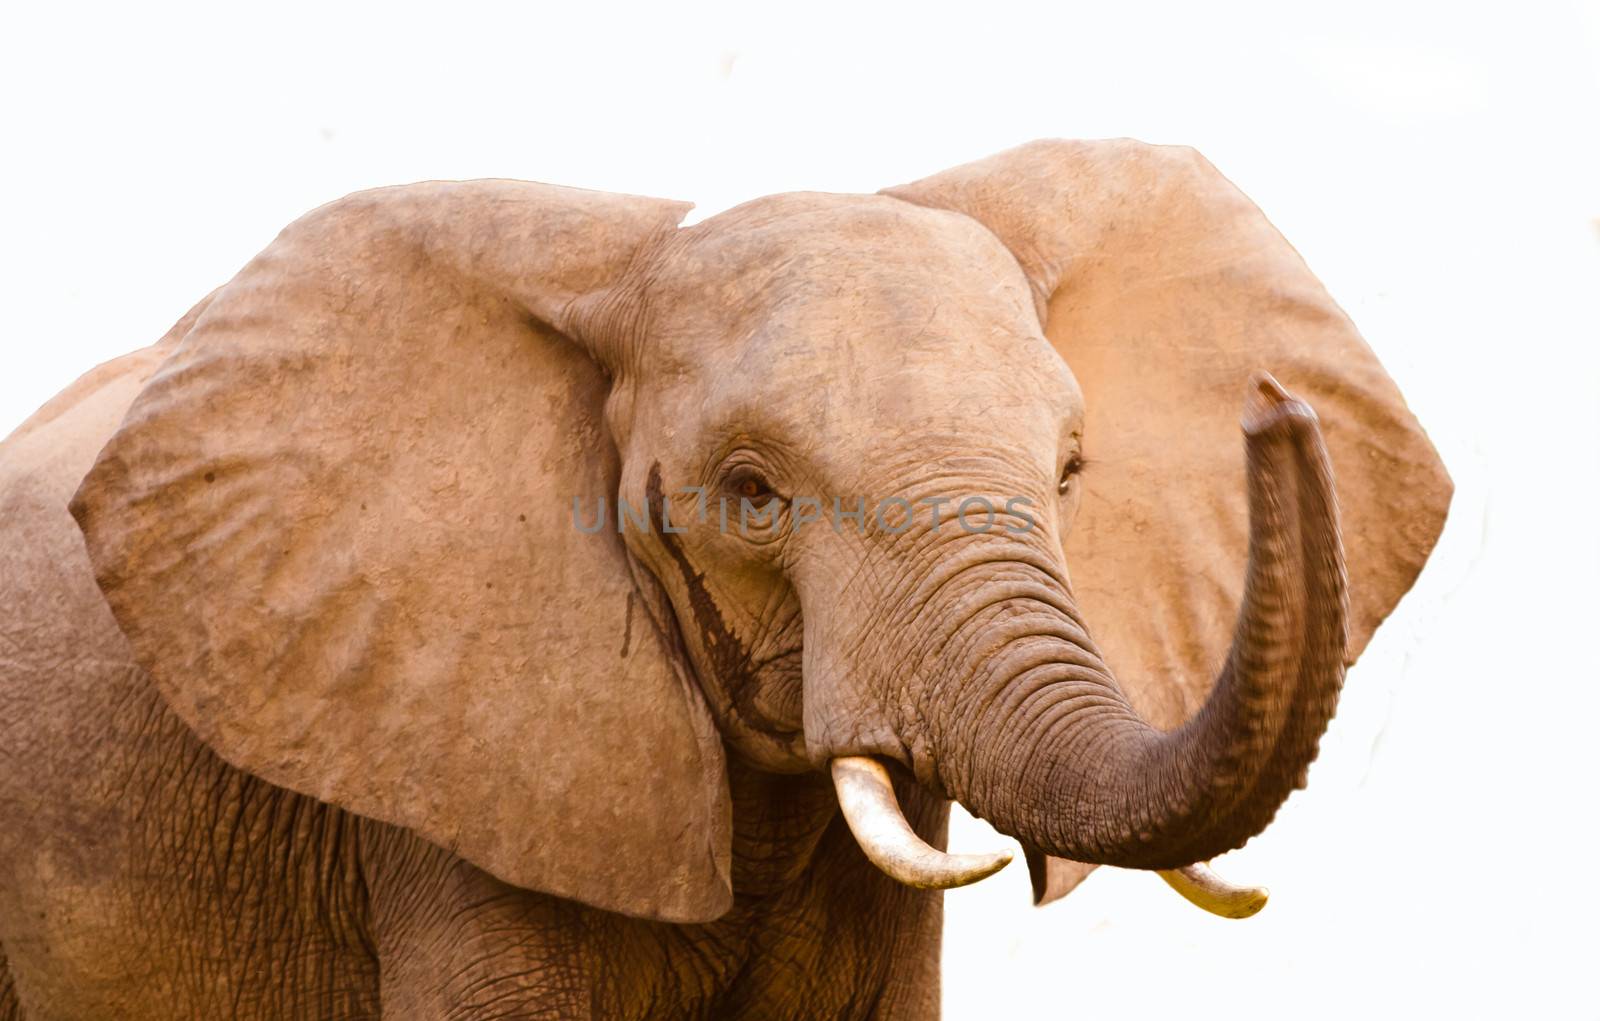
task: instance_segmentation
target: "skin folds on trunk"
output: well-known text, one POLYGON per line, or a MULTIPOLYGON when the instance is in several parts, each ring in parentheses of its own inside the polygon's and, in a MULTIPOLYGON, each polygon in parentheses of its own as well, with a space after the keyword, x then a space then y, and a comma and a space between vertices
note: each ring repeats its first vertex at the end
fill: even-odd
POLYGON ((1236 848, 1265 827, 1292 789, 1300 786, 1333 711, 1343 676, 1346 604, 1345 572, 1330 470, 1314 413, 1265 376, 1254 385, 1244 418, 1251 531, 1245 592, 1231 649, 1207 705, 1181 729, 1166 735, 1139 718, 1101 663, 1085 664, 1085 650, 1059 638, 1055 656, 1035 645, 1006 679, 1014 688, 1025 675, 1029 698, 995 697, 948 752, 952 768, 943 771, 950 793, 1001 830, 1048 854, 1094 863, 1140 868, 1176 869, 1236 848), (981 734, 1028 735, 1017 742, 983 741, 981 734))

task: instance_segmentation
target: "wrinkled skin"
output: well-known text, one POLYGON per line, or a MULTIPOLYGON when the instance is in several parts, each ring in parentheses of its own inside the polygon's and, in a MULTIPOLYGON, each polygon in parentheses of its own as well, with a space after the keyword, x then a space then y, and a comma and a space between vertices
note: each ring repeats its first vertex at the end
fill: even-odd
MULTIPOLYGON (((1242 554, 1191 608, 1207 630, 1237 607, 1231 643, 1160 654, 1199 694, 1155 678, 1114 679, 1065 558, 1093 479, 1092 407, 1047 316, 1081 263, 1014 229, 1041 160, 1079 159, 1047 147, 1023 151, 1014 208, 984 209, 961 182, 876 196, 775 195, 679 230, 667 204, 535 192, 528 207, 562 211, 526 227, 512 186, 433 186, 346 200, 310 216, 152 348, 90 374, 6 442, 2 458, 12 616, 0 632, 0 936, 15 991, 0 980, 0 1008, 31 1017, 936 1017, 941 894, 902 886, 872 867, 841 818, 826 767, 841 755, 889 762, 902 808, 922 839, 942 848, 952 797, 1024 843, 1042 900, 1065 891, 1048 870, 1073 862, 1167 869, 1206 859, 1254 836, 1305 774, 1353 653, 1408 585, 1438 530, 1449 482, 1366 349, 1295 339, 1277 355, 1313 385, 1357 403, 1355 438, 1387 453, 1378 468, 1334 450, 1334 467, 1356 482, 1346 519, 1393 521, 1405 544, 1357 539, 1351 573, 1370 582, 1351 623, 1329 458, 1314 414, 1280 387, 1233 371, 1272 352, 1226 347, 1245 323, 1211 311, 1195 320, 1224 340, 1174 349, 1245 401, 1246 501, 1231 493, 1184 530, 1242 554), (593 459, 592 488, 650 512, 652 524, 585 544, 566 532, 528 533, 521 574, 467 572, 545 494, 565 506, 573 458, 593 459), (505 352, 452 382, 453 354, 417 344, 435 334, 468 344, 510 336, 505 352), (522 350, 543 352, 536 400, 492 392, 522 350), (802 497, 868 509, 865 521, 799 523, 802 497), (772 524, 719 529, 717 506, 774 502, 772 524), (959 527, 954 504, 975 496, 1002 510, 982 531, 959 527), (869 509, 888 496, 943 506, 877 522, 869 509), (570 432, 531 455, 516 443, 547 418, 570 432), (472 462, 500 442, 497 416, 521 460, 472 462), (259 345, 289 355, 229 368, 259 345), (618 706, 625 722, 583 728, 618 706)), ((1323 294, 1256 305, 1262 319, 1348 331, 1323 294)), ((1107 469, 1169 472, 1175 494, 1211 469, 1149 455, 1107 469)), ((1131 578, 1130 609, 1200 575, 1131 578)), ((1142 167, 1167 162, 1114 145, 1089 151, 1142 167)), ((1132 496, 1115 519, 1162 529, 1132 496)), ((1190 287, 1176 303, 1205 309, 1206 287, 1190 287)))
MULTIPOLYGON (((110 828, 100 822, 93 847, 76 843, 78 833, 38 823, 12 835, 41 843, 64 870, 5 904, 27 1018, 151 1018, 591 1017, 601 1018, 926 1016, 937 1009, 939 896, 902 887, 866 864, 838 817, 825 779, 815 775, 781 777, 736 767, 735 906, 722 920, 697 927, 641 921, 509 886, 410 834, 273 787, 229 767, 194 740, 138 676, 122 672, 58 695, 60 707, 101 730, 99 751, 69 786, 59 763, 47 757, 20 779, 80 811, 120 812, 122 792, 136 790, 147 805, 110 828)), ((942 837, 947 809, 905 787, 913 818, 929 840, 942 837)))
MULTIPOLYGON (((750 285, 763 294, 762 304, 705 309, 666 271, 640 285, 652 297, 646 306, 670 310, 640 324, 613 400, 612 429, 624 454, 622 499, 657 506, 665 493, 673 499, 669 520, 698 526, 698 496, 690 487, 704 488, 716 509, 725 499, 732 524, 724 531, 711 510, 704 525, 679 535, 630 530, 630 547, 670 592, 680 625, 725 731, 740 752, 768 769, 795 771, 861 751, 889 755, 933 779, 931 760, 914 761, 909 750, 927 738, 888 718, 883 706, 948 695, 889 667, 899 661, 882 639, 926 618, 944 630, 961 624, 933 606, 905 601, 885 620, 886 590, 969 553, 963 547, 1016 547, 994 555, 1017 558, 1057 546, 1071 508, 1055 483, 1081 453, 1082 398, 1067 368, 1041 337, 1024 280, 1001 245, 967 219, 879 197, 781 196, 753 203, 683 233, 659 257, 664 264, 731 263, 773 268, 750 285), (931 508, 879 530, 872 513, 881 499, 986 496, 997 509, 1014 496, 1030 499, 1040 526, 1019 540, 998 538, 1008 523, 998 521, 992 532, 968 535, 956 525, 953 505, 933 531, 931 508), (745 535, 738 526, 741 483, 756 479, 784 502, 779 525, 768 530, 752 517, 745 535), (830 515, 836 499, 841 511, 867 507, 865 526, 843 517, 794 526, 796 495, 816 499, 830 515), (873 639, 846 635, 847 620, 892 624, 873 639), (735 650, 708 648, 708 637, 726 631, 735 650), (670 448, 659 441, 669 422, 676 428, 670 448), (874 366, 871 374, 838 371, 840 366, 874 366), (698 610, 692 589, 706 593, 698 610)), ((927 645, 948 632, 911 635, 910 645, 927 645)))
MULTIPOLYGON (((0 1018, 410 1018, 920 1017, 937 1012, 940 895, 901 886, 869 865, 850 837, 824 774, 779 775, 731 759, 733 906, 713 924, 685 925, 639 920, 508 885, 415 835, 268 784, 221 761, 178 720, 135 664, 98 593, 63 501, 98 435, 155 359, 142 352, 87 378, 63 397, 72 409, 16 452, 34 471, 6 494, 7 519, 28 515, 34 553, 66 568, 39 582, 39 596, 58 610, 41 630, 5 633, 11 678, 27 677, 35 660, 51 681, 0 688, 4 749, 0 797, 8 825, 0 830, 0 928, 10 966, 0 974, 0 1018)), ((902 777, 901 801, 924 838, 942 844, 949 808, 902 777)))
MULTIPOLYGON (((645 308, 669 310, 642 320, 621 357, 610 425, 623 453, 622 497, 641 506, 677 494, 666 520, 690 523, 682 535, 630 529, 630 548, 665 585, 719 721, 735 750, 768 769, 793 771, 864 752, 898 761, 941 797, 958 797, 1034 847, 1071 858, 1141 867, 1175 867, 1231 849, 1263 826, 1313 753, 1343 672, 1343 578, 1332 520, 1307 528, 1325 548, 1318 578, 1293 577, 1285 587, 1309 589, 1310 612, 1245 609, 1237 660, 1316 659, 1299 686, 1258 677, 1272 742, 1292 717, 1310 734, 1238 768, 1260 779, 1257 804, 1219 804, 1189 790, 1141 791, 1131 773, 1152 757, 1180 761, 1154 787, 1212 773, 1215 760, 1239 758, 1250 725, 1232 719, 1209 735, 1197 724, 1187 747, 1163 746, 1108 674, 1074 604, 1061 551, 1078 493, 1084 429, 1083 393, 1041 333, 1026 281, 1003 246, 970 219, 881 197, 786 196, 758 201, 682 234, 657 256, 663 265, 718 263, 775 267, 758 279, 763 305, 719 308, 711 322, 691 296, 644 275, 645 308), (700 490, 738 504, 741 484, 784 503, 773 529, 731 535, 696 516, 700 490), (795 525, 801 493, 828 507, 875 506, 885 492, 928 507, 897 523, 795 525), (1182 830, 1181 850, 1148 838, 1123 819, 1092 831, 1055 824, 1077 805, 1115 805, 1157 802, 1145 827, 1182 830), (957 526, 952 505, 937 528, 930 503, 942 497, 954 505, 979 496, 998 510, 1023 497, 1032 519, 974 508, 971 530, 957 526), (1091 764, 1062 750, 1082 731, 1109 742, 1091 764), (1218 820, 1211 834, 1195 819, 1167 823, 1158 812, 1218 820), (1114 742, 1126 742, 1138 767, 1116 761, 1114 742), (1254 649, 1252 634, 1282 631, 1254 649), (1297 704, 1264 704, 1285 693, 1297 704)), ((1291 441, 1280 471, 1316 476, 1306 448, 1291 441)), ((1309 422, 1298 430, 1320 449, 1309 422)))

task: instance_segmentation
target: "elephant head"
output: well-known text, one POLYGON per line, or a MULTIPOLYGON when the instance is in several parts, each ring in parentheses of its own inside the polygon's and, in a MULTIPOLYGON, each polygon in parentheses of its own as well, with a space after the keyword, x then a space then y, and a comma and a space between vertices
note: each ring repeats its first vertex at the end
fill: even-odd
POLYGON ((416 831, 511 883, 641 917, 690 922, 718 917, 731 904, 728 753, 775 772, 829 769, 867 855, 903 878, 947 886, 1004 862, 947 860, 909 841, 874 773, 887 761, 1023 841, 1041 900, 1068 889, 1077 862, 1172 870, 1238 846, 1266 825, 1314 756, 1348 663, 1416 576, 1441 526, 1450 485, 1420 428, 1352 326, 1261 214, 1193 152, 1121 142, 1043 142, 873 196, 800 194, 763 198, 682 229, 683 204, 506 181, 427 184, 360 193, 303 217, 217 293, 136 401, 73 501, 102 587, 139 660, 177 713, 226 759, 277 784, 416 831))

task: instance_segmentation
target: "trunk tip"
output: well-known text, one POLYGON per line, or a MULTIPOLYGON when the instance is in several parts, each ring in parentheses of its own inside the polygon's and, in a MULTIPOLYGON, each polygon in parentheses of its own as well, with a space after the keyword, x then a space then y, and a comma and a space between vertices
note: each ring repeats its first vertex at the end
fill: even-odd
POLYGON ((1300 420, 1314 425, 1317 419, 1313 409, 1285 388, 1269 373, 1259 370, 1252 373, 1246 396, 1245 409, 1241 424, 1247 434, 1253 436, 1259 435, 1286 421, 1300 420))

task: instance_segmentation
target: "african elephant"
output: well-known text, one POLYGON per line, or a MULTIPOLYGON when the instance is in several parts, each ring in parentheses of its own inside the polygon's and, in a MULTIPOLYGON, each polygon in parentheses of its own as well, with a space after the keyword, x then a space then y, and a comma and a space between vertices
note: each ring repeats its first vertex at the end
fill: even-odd
POLYGON ((1349 665, 1419 572, 1442 526, 1451 486, 1431 445, 1355 329, 1263 215, 1191 149, 1046 140, 873 195, 790 194, 765 197, 683 228, 686 204, 511 181, 437 182, 358 193, 307 214, 152 346, 96 369, 37 412, 0 451, 4 533, 0 579, 0 926, 12 1016, 44 1018, 929 1017, 937 1014, 942 889, 989 874, 1006 857, 942 853, 952 798, 1022 842, 1040 902, 1063 894, 1095 863, 1163 871, 1192 897, 1224 912, 1259 901, 1190 867, 1248 841, 1305 776, 1349 665))

